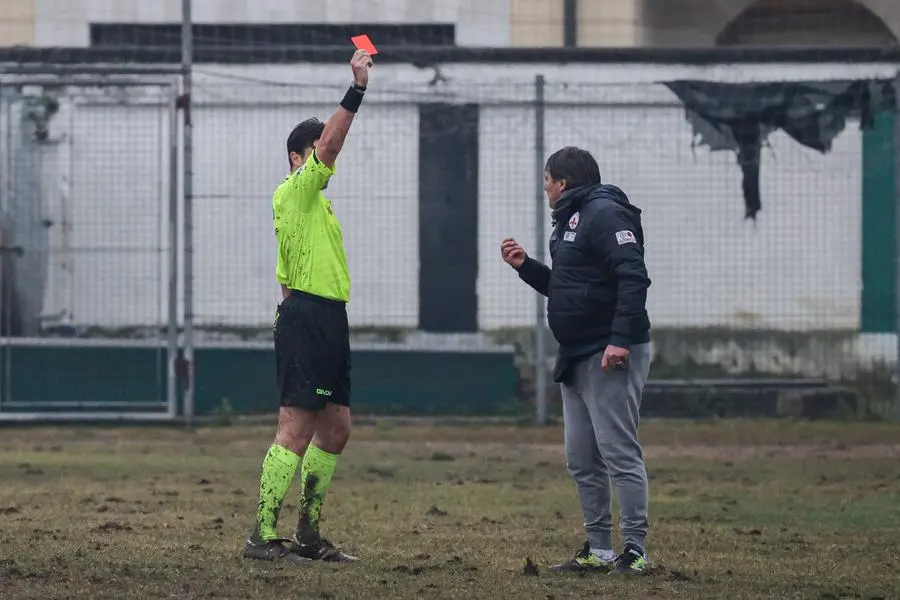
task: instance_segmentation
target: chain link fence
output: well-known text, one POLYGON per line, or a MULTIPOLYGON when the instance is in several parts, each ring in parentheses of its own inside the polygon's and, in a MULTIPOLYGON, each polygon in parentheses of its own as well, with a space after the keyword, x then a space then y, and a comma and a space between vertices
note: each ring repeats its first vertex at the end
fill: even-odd
MULTIPOLYGON (((653 378, 679 384, 701 380, 760 388, 786 380, 851 387, 875 412, 886 413, 893 394, 896 348, 892 289, 894 262, 871 248, 894 204, 893 114, 850 115, 826 153, 804 147, 782 130, 771 131, 761 152, 759 186, 763 209, 748 221, 746 181, 733 151, 713 151, 699 142, 682 102, 666 85, 655 83, 566 83, 525 79, 508 81, 395 82, 372 90, 352 130, 327 193, 342 224, 353 283, 350 317, 355 348, 375 352, 514 353, 518 371, 517 412, 554 401, 555 389, 535 377, 537 363, 550 370, 554 349, 533 294, 499 258, 499 240, 514 236, 536 257, 546 248, 550 213, 540 192, 542 163, 550 152, 568 144, 584 147, 597 157, 605 181, 620 186, 644 212, 647 264, 653 281, 647 306, 654 326, 653 378), (454 326, 435 329, 433 315, 452 314, 454 326), (546 337, 546 347, 534 346, 538 331, 546 337)), ((177 198, 179 163, 173 87, 145 84, 124 86, 2 86, 3 327, 7 375, 1 409, 15 406, 20 371, 14 359, 27 346, 60 343, 148 344, 155 348, 152 368, 162 389, 172 368, 173 330, 184 321, 178 310, 184 289, 171 287, 184 255, 174 241, 172 198, 177 198)), ((283 143, 294 124, 312 115, 326 120, 345 84, 292 84, 210 77, 197 81, 193 97, 193 325, 198 347, 270 348, 272 315, 280 294, 274 279, 275 246, 270 197, 288 169, 283 143)), ((163 396, 128 389, 126 369, 102 375, 124 395, 163 396)), ((55 383, 60 390, 79 388, 71 377, 96 378, 84 371, 55 383)), ((447 384, 438 377, 429 383, 436 393, 447 384)), ((382 391, 403 383, 379 382, 382 391)))
POLYGON ((3 372, 0 408, 3 417, 32 418, 35 413, 88 416, 104 411, 129 411, 137 415, 167 413, 172 407, 167 390, 167 338, 173 347, 171 315, 174 247, 171 240, 172 174, 177 155, 173 85, 137 80, 67 81, 65 77, 0 79, 0 198, 2 243, 2 344, 0 348, 3 372), (96 393, 98 380, 107 391, 101 399, 96 393), (147 358, 132 361, 126 357, 136 352, 147 358))
MULTIPOLYGON (((866 206, 893 198, 890 146, 874 153, 871 148, 887 139, 881 114, 865 132, 853 114, 826 153, 806 148, 782 131, 773 132, 762 149, 759 186, 764 205, 754 220, 744 219, 746 199, 742 173, 734 152, 714 152, 699 144, 678 98, 663 84, 547 84, 538 108, 534 81, 392 86, 388 91, 373 90, 352 131, 328 191, 342 223, 354 285, 350 314, 357 344, 386 343, 412 349, 435 345, 450 350, 513 343, 521 357, 523 401, 533 397, 535 297, 499 258, 499 240, 512 235, 535 255, 550 235, 549 218, 541 216, 539 163, 554 149, 577 144, 594 152, 605 181, 621 186, 644 212, 648 266, 653 280, 648 303, 655 334, 654 377, 667 379, 732 381, 752 378, 758 387, 783 382, 848 382, 887 409, 893 384, 890 366, 896 353, 893 337, 863 330, 865 288, 881 277, 892 279, 892 261, 863 262, 866 206), (477 229, 468 232, 476 251, 477 330, 432 335, 422 329, 422 273, 428 270, 429 225, 418 212, 431 200, 421 193, 421 179, 441 164, 422 164, 421 106, 439 103, 477 106, 477 123, 450 122, 439 135, 477 126, 477 229)), ((196 100, 196 308, 198 335, 268 341, 268 328, 278 292, 272 278, 274 251, 267 197, 287 169, 281 141, 296 122, 310 116, 329 117, 340 87, 206 82, 198 88, 196 100)), ((453 194, 459 211, 447 218, 465 219, 466 202, 453 194)), ((442 251, 452 256, 464 249, 446 246, 442 251)), ((546 362, 552 363, 553 345, 549 339, 546 362)), ((460 152, 449 137, 446 152, 460 152)), ((448 300, 441 310, 455 310, 448 300)))

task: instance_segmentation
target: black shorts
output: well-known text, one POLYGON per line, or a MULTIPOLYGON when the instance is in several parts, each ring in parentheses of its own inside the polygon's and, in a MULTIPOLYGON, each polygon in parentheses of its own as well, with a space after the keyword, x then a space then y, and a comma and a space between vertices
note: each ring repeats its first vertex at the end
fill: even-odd
POLYGON ((274 326, 277 383, 280 405, 299 408, 311 411, 321 411, 327 402, 349 407, 351 386, 350 381, 351 359, 348 318, 345 303, 328 299, 298 291, 294 291, 277 307, 274 326))

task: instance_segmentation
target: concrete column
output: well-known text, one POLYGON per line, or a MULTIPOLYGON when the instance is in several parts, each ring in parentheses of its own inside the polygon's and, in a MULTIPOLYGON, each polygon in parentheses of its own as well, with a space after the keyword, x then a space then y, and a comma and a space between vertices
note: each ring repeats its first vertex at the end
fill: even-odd
POLYGON ((564 0, 510 0, 510 45, 521 47, 562 47, 564 39, 564 21, 563 16, 564 0))
POLYGON ((0 5, 0 46, 33 45, 35 36, 35 0, 1 0, 0 5))

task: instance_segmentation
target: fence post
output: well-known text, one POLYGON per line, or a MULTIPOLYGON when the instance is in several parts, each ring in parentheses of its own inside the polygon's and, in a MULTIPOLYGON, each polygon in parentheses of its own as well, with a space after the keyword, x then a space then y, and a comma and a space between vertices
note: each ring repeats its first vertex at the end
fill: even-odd
POLYGON ((185 384, 183 401, 184 421, 187 426, 191 426, 195 412, 194 399, 194 380, 193 299, 193 174, 192 170, 193 156, 192 121, 191 109, 192 101, 192 74, 193 52, 191 0, 182 0, 182 108, 184 120, 183 143, 184 245, 184 370, 185 384))
POLYGON ((167 375, 166 398, 169 416, 174 420, 177 416, 178 400, 177 384, 178 338, 178 226, 179 191, 178 182, 178 115, 177 110, 178 94, 177 89, 173 88, 168 112, 169 128, 169 173, 168 242, 169 246, 168 261, 168 312, 167 335, 167 375))
POLYGON ((895 366, 895 386, 891 416, 893 420, 900 421, 900 96, 900 70, 895 74, 894 83, 894 94, 893 145, 894 188, 895 220, 895 326, 897 355, 895 366))
MULTIPOLYGON (((535 191, 535 259, 545 263, 545 248, 547 244, 545 233, 545 223, 546 205, 544 200, 543 179, 542 175, 544 166, 545 146, 544 132, 545 126, 545 80, 543 74, 535 76, 535 175, 537 183, 535 191)), ((547 394, 546 351, 544 324, 546 319, 545 298, 542 294, 536 294, 534 336, 534 350, 536 423, 539 427, 547 423, 548 402, 547 394)))

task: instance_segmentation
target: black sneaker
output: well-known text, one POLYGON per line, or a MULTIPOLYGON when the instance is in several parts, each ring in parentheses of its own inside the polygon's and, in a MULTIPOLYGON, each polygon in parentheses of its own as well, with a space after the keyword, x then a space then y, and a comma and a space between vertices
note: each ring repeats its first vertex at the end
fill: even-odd
POLYGON ((312 560, 321 560, 327 562, 357 562, 359 558, 343 552, 326 539, 319 536, 300 537, 295 536, 294 541, 295 545, 291 551, 301 557, 312 560))
POLYGON ((614 568, 609 575, 636 574, 643 574, 649 567, 649 563, 644 553, 639 549, 633 546, 626 546, 623 552, 616 559, 614 568))
POLYGON ((312 562, 309 558, 304 557, 294 552, 293 541, 286 539, 275 539, 264 541, 256 540, 252 537, 246 540, 243 552, 243 557, 251 559, 267 561, 306 562, 312 562))
POLYGON ((615 564, 615 560, 604 561, 590 551, 590 547, 587 541, 581 550, 576 553, 573 558, 566 562, 551 566, 550 570, 554 572, 598 572, 607 573, 615 564))

